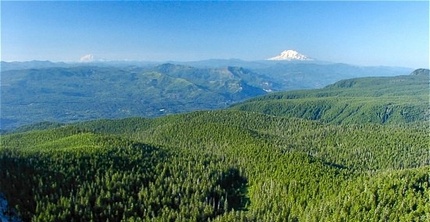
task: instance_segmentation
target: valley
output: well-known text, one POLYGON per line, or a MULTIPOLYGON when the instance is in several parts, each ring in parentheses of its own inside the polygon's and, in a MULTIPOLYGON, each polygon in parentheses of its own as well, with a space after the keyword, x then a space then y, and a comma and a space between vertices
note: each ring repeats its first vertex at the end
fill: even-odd
POLYGON ((389 76, 406 75, 413 71, 405 68, 385 67, 361 67, 335 63, 325 64, 314 61, 307 62, 293 61, 261 61, 249 62, 238 60, 215 60, 211 61, 192 62, 178 64, 168 63, 159 64, 145 63, 111 63, 78 64, 56 63, 39 61, 6 63, 2 61, 1 84, 1 111, 0 126, 2 130, 8 130, 21 126, 45 121, 66 123, 103 118, 108 118, 112 119, 139 116, 146 117, 154 117, 200 110, 209 110, 226 108, 233 104, 258 96, 276 92, 298 89, 310 89, 321 88, 327 85, 343 79, 367 76, 389 76))
POLYGON ((259 96, 220 110, 196 111, 153 118, 134 117, 119 119, 101 119, 71 123, 53 123, 45 122, 21 127, 2 135, 0 154, 0 189, 24 221, 108 221, 348 221, 427 221, 430 217, 430 192, 428 140, 428 70, 417 70, 407 76, 360 78, 339 81, 321 89, 282 92, 259 96))

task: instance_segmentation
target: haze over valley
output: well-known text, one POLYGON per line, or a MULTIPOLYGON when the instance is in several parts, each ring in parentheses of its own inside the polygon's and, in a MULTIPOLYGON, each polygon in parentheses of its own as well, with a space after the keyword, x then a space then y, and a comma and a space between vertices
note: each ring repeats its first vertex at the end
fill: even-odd
POLYGON ((320 88, 346 78, 370 76, 392 76, 409 74, 414 69, 395 67, 364 67, 345 64, 321 62, 315 60, 305 61, 293 53, 293 57, 275 61, 209 60, 204 61, 173 63, 150 63, 136 62, 120 63, 110 62, 88 63, 57 63, 36 61, 28 62, 2 62, 2 78, 1 82, 2 104, 1 129, 15 128, 23 125, 46 121, 65 123, 102 118, 120 118, 137 116, 153 117, 196 110, 202 110, 226 108, 233 104, 253 97, 275 92, 290 90, 320 88))

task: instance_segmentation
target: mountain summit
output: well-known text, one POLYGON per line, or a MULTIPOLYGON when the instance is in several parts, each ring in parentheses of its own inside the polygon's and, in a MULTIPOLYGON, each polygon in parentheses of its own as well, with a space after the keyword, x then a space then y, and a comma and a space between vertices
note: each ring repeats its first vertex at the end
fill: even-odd
POLYGON ((284 50, 280 55, 267 59, 268 60, 302 60, 300 61, 307 60, 311 60, 311 59, 304 55, 294 50, 284 50))

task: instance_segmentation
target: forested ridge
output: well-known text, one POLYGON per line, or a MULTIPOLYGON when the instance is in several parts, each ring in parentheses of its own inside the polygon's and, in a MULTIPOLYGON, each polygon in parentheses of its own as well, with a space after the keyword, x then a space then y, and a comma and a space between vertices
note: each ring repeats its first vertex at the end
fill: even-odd
POLYGON ((235 104, 232 108, 247 111, 258 112, 273 115, 304 118, 329 123, 342 123, 346 124, 355 123, 391 123, 398 124, 429 120, 429 69, 418 69, 409 75, 405 75, 393 77, 371 77, 342 80, 337 82, 322 89, 310 90, 303 90, 275 93, 264 96, 251 99, 242 103, 235 104))
POLYGON ((262 63, 258 62, 240 62, 232 60, 222 61, 208 61, 201 63, 169 63, 161 64, 155 63, 125 62, 88 63, 82 64, 52 63, 47 61, 17 62, 1 62, 1 99, 2 114, 0 118, 0 129, 5 130, 10 130, 18 127, 43 121, 64 122, 66 123, 106 118, 124 118, 133 116, 154 117, 206 109, 221 109, 237 102, 270 92, 296 89, 319 88, 345 78, 380 75, 385 76, 392 76, 406 74, 412 70, 408 68, 384 67, 359 67, 343 64, 329 64, 282 62, 267 61, 262 63))
MULTIPOLYGON (((310 120, 303 116, 291 116, 233 108, 214 111, 200 111, 151 119, 143 118, 132 118, 112 120, 99 120, 69 124, 42 123, 22 128, 16 131, 2 135, 0 153, 0 191, 24 221, 430 221, 430 178, 429 127, 426 117, 422 118, 419 107, 411 122, 391 116, 387 122, 370 122, 356 114, 351 115, 356 121, 338 121, 310 120)), ((322 90, 329 92, 329 88, 338 88, 340 93, 350 94, 354 84, 339 83, 322 90)), ((420 98, 425 99, 424 94, 419 94, 416 100, 409 100, 412 110, 421 106, 420 98)), ((361 97, 355 95, 354 100, 376 98, 369 88, 362 93, 370 95, 361 97)), ((275 97, 295 94, 306 97, 303 91, 271 95, 275 97)), ((378 96, 387 101, 393 98, 386 92, 378 96)), ((316 91, 309 91, 309 97, 300 100, 311 99, 316 91)), ((403 93, 405 99, 413 94, 403 93)), ((249 102, 263 102, 260 98, 249 102)), ((337 100, 341 106, 343 100, 337 100)))

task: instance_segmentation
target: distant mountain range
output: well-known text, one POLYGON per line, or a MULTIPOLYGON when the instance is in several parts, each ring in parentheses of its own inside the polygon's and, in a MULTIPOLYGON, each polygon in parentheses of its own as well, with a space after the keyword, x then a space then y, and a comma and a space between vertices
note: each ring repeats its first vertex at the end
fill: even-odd
POLYGON ((55 121, 66 122, 102 118, 114 118, 132 116, 154 116, 203 109, 213 109, 226 107, 235 102, 259 95, 280 87, 266 77, 246 69, 237 67, 213 68, 197 68, 183 65, 164 64, 150 67, 123 66, 119 67, 88 66, 58 67, 2 71, 1 88, 2 97, 1 106, 1 125, 3 129, 40 121, 55 121))
POLYGON ((233 104, 253 97, 287 90, 320 88, 343 79, 371 76, 389 76, 404 75, 414 71, 408 68, 388 67, 364 67, 341 64, 312 61, 285 61, 281 60, 267 61, 217 60, 207 60, 194 62, 168 63, 164 64, 145 62, 56 63, 43 61, 1 63, 1 129, 10 129, 26 124, 44 121, 69 122, 102 118, 116 118, 132 116, 150 117, 196 110, 225 108, 233 104))
POLYGON ((239 60, 210 60, 186 63, 94 62, 69 64, 35 61, 19 63, 1 63, 0 221, 279 221, 426 221, 430 207, 428 140, 430 70, 389 67, 363 67, 306 60, 298 54, 286 52, 284 59, 250 62, 239 60))

